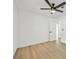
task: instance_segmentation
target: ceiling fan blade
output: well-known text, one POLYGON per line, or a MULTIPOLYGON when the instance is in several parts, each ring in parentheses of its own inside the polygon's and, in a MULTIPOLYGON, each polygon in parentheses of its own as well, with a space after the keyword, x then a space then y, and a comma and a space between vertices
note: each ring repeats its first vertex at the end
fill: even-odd
POLYGON ((66 4, 66 2, 62 2, 62 3, 56 6, 55 8, 58 8, 66 4))
POLYGON ((48 0, 45 0, 47 4, 51 7, 52 7, 52 6, 48 0))
POLYGON ((63 13, 63 11, 56 9, 53 10, 63 13))
POLYGON ((51 8, 39 8, 42 10, 51 10, 51 8))

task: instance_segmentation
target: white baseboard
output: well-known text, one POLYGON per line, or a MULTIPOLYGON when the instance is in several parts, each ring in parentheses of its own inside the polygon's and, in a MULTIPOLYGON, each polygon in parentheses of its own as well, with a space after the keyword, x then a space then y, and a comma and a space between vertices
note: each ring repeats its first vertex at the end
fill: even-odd
POLYGON ((30 46, 38 44, 43 43, 50 41, 55 41, 55 39, 53 40, 48 40, 36 42, 32 42, 28 44, 22 44, 17 48, 20 48, 30 46))
POLYGON ((52 39, 54 40, 48 40, 51 41, 55 41, 57 39, 52 39))
POLYGON ((62 40, 61 39, 61 43, 67 44, 66 43, 66 41, 62 40))
POLYGON ((42 41, 36 42, 32 42, 28 44, 22 44, 17 48, 20 48, 30 46, 42 43, 48 42, 47 39, 46 41, 42 41))

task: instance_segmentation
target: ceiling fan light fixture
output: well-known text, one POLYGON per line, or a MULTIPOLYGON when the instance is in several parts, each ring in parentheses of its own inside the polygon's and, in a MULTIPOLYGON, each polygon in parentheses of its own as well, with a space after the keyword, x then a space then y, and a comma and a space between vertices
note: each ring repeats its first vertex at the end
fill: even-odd
POLYGON ((55 10, 51 10, 50 13, 52 14, 56 12, 55 10))

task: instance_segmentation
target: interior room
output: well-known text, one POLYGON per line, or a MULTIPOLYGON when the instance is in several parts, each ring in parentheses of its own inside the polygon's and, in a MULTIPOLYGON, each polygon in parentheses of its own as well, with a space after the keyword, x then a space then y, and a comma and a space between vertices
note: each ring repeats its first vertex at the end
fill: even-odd
POLYGON ((66 1, 64 0, 14 0, 14 6, 13 6, 14 11, 13 14, 14 12, 13 16, 14 14, 13 25, 13 40, 14 38, 13 42, 14 40, 13 44, 14 42, 13 47, 13 52, 14 58, 12 59, 66 59, 66 1))

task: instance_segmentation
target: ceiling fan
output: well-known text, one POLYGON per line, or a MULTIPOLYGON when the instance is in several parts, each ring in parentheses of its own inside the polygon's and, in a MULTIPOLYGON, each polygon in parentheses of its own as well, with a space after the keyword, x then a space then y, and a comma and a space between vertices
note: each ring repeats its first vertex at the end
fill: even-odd
POLYGON ((52 14, 56 11, 61 12, 59 13, 63 13, 63 11, 61 10, 56 9, 60 7, 63 8, 65 7, 63 7, 66 3, 67 2, 62 2, 62 3, 56 6, 55 7, 55 3, 52 3, 52 4, 47 0, 44 1, 49 5, 50 8, 39 8, 42 10, 51 10, 51 14, 52 14))

